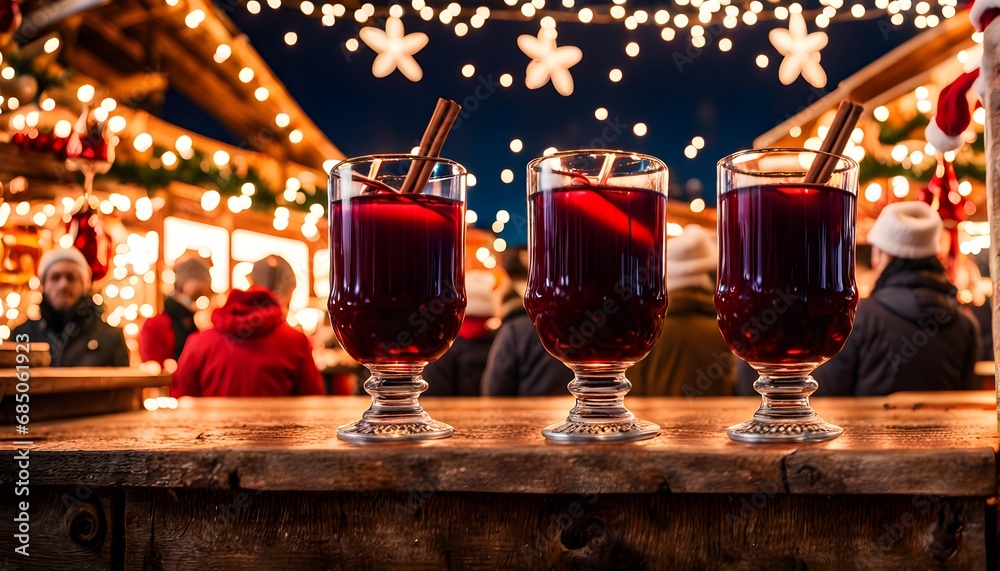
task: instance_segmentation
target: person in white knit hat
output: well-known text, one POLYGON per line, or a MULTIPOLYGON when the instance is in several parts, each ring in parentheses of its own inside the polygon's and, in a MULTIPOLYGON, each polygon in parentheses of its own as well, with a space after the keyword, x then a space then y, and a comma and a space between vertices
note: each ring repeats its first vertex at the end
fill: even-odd
POLYGON ((819 367, 814 374, 819 383, 818 395, 834 395, 877 396, 905 390, 953 390, 978 388, 973 371, 979 350, 978 325, 958 306, 956 289, 949 281, 937 256, 943 223, 936 211, 925 203, 908 201, 889 204, 883 210, 869 232, 868 241, 872 247, 872 267, 879 275, 870 297, 860 302, 853 330, 843 350, 827 363, 819 367))
POLYGON ((84 255, 76 248, 57 248, 44 253, 39 264, 39 277, 42 285, 43 295, 40 305, 40 319, 27 321, 13 330, 13 339, 25 339, 30 342, 49 343, 53 367, 124 367, 129 365, 129 356, 122 331, 107 324, 101 318, 102 311, 93 300, 90 294, 91 280, 91 269, 84 255))
POLYGON ((626 375, 634 385, 630 394, 648 396, 716 396, 732 394, 735 380, 735 358, 724 341, 719 331, 713 297, 714 282, 709 273, 717 271, 718 252, 715 237, 696 225, 688 225, 680 236, 670 239, 667 244, 666 283, 668 294, 668 307, 660 337, 647 357, 630 368, 626 375))

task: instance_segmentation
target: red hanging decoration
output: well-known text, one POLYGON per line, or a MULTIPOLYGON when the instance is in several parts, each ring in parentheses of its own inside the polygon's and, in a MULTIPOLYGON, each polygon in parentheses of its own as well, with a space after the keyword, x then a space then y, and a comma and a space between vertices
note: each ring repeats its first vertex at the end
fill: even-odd
POLYGON ((968 200, 960 194, 958 181, 952 161, 940 160, 931 179, 926 187, 917 192, 916 199, 931 205, 938 213, 944 223, 944 227, 948 237, 947 259, 943 260, 949 278, 953 279, 959 254, 959 246, 958 223, 966 218, 965 204, 968 200))
POLYGON ((113 246, 111 238, 105 231, 102 222, 98 213, 92 209, 88 201, 84 200, 80 209, 73 214, 66 227, 67 233, 72 237, 74 246, 81 251, 88 262, 92 273, 92 281, 97 282, 108 274, 110 263, 113 253, 113 246))

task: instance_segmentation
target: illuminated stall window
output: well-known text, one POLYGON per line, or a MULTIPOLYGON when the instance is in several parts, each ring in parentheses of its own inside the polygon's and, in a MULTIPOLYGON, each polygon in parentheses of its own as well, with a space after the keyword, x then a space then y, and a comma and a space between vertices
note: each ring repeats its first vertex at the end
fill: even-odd
MULTIPOLYGON (((172 266, 175 260, 190 250, 198 251, 201 256, 211 259, 212 290, 217 293, 225 293, 229 288, 229 232, 223 228, 168 216, 164 221, 164 260, 168 266, 172 266)), ((173 281, 165 278, 164 282, 173 281)))
POLYGON ((306 307, 309 300, 309 251, 306 243, 245 230, 234 230, 232 234, 232 257, 237 262, 233 272, 233 287, 244 288, 250 286, 245 277, 249 274, 252 263, 272 254, 281 256, 291 264, 296 277, 296 287, 291 297, 290 309, 294 311, 306 307))
POLYGON ((330 275, 330 256, 329 249, 321 249, 313 254, 313 288, 316 296, 325 301, 329 295, 330 285, 329 281, 330 275))

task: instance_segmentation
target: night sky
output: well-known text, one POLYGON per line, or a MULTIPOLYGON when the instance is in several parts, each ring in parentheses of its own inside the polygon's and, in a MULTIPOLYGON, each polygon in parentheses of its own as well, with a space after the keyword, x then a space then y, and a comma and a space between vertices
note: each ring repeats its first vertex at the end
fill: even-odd
MULTIPOLYGON (((485 26, 460 38, 436 19, 424 23, 405 2, 405 32, 426 31, 431 41, 414 57, 425 72, 420 83, 412 83, 398 72, 379 80, 370 73, 374 53, 363 44, 354 54, 343 48, 346 40, 357 35, 358 26, 349 13, 327 29, 318 20, 291 9, 272 10, 264 2, 261 14, 251 16, 242 5, 229 14, 312 119, 347 156, 381 152, 407 152, 418 142, 438 96, 453 99, 466 107, 442 154, 465 165, 479 180, 469 193, 469 207, 479 214, 478 226, 488 228, 500 208, 522 216, 525 209, 525 164, 550 146, 562 149, 589 147, 606 132, 613 136, 604 146, 653 154, 669 165, 673 196, 687 200, 701 196, 714 205, 715 161, 732 152, 752 146, 753 139, 817 99, 844 79, 914 35, 916 31, 909 21, 885 37, 878 20, 836 22, 826 29, 831 41, 822 52, 822 64, 829 78, 826 90, 816 90, 800 78, 791 86, 780 85, 776 72, 781 58, 767 40, 768 29, 787 26, 787 21, 762 21, 751 27, 742 24, 722 34, 733 41, 733 50, 723 54, 711 34, 702 50, 689 46, 686 32, 665 43, 653 21, 630 32, 620 23, 603 25, 559 22, 557 44, 579 46, 584 53, 582 61, 571 69, 576 87, 571 97, 561 97, 549 83, 538 91, 524 88, 524 71, 529 59, 515 45, 518 34, 538 34, 538 22, 487 21, 485 26), (706 146, 693 161, 682 153, 696 134, 705 138, 706 146), (514 75, 514 86, 505 89, 496 83, 504 71, 514 75), (634 40, 642 48, 637 58, 627 57, 624 46, 634 40), (753 61, 760 52, 771 58, 767 69, 759 69, 753 61), (649 127, 645 137, 634 136, 631 126, 640 121, 649 127), (298 32, 298 44, 288 47, 282 39, 287 31, 298 32), (510 167, 516 176, 511 184, 501 182, 500 171, 510 167), (616 67, 623 71, 623 80, 612 84, 607 74, 616 67), (608 108, 609 119, 599 122, 593 113, 598 106, 608 108), (470 63, 477 69, 472 78, 462 77, 461 66, 470 63), (525 146, 520 153, 511 152, 509 142, 518 137, 525 146), (478 92, 487 96, 475 99, 477 85, 489 85, 478 92), (682 66, 675 61, 674 53, 683 54, 682 66)), ((164 118, 191 130, 234 143, 234 138, 175 92, 170 92, 163 110, 164 118)), ((511 243, 523 243, 526 237, 509 224, 501 235, 511 243)), ((817 30, 807 18, 810 32, 817 30)))

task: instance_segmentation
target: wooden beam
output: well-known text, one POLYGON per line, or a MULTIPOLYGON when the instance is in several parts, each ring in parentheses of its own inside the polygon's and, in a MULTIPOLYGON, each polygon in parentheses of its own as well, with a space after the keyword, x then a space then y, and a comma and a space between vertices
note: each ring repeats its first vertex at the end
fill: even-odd
MULTIPOLYGON (((1000 363, 1000 210, 1000 150, 1000 92, 1000 25, 993 23, 984 31, 984 50, 981 68, 986 89, 984 106, 987 111, 986 128, 987 209, 989 218, 990 240, 989 267, 994 290, 991 299, 993 318, 993 343, 994 361, 1000 363)), ((998 424, 1000 424, 1000 399, 998 401, 998 424)), ((997 385, 998 400, 1000 398, 1000 381, 997 385)))

